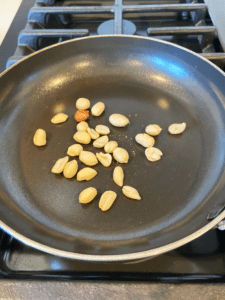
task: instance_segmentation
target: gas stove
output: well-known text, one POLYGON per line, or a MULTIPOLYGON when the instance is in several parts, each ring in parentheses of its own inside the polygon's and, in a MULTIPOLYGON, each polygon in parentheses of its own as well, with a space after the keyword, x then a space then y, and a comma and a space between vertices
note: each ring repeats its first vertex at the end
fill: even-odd
MULTIPOLYGON (((113 34, 123 34, 152 37, 169 41, 187 48, 209 59, 223 70, 225 70, 225 28, 222 23, 225 15, 225 8, 221 0, 160 0, 156 1, 148 0, 138 1, 130 0, 100 1, 85 0, 81 1, 75 0, 32 0, 23 0, 10 28, 0 48, 0 72, 9 67, 19 60, 36 51, 59 42, 85 36, 113 34)), ((225 249, 223 245, 224 233, 218 230, 211 230, 203 236, 176 250, 152 259, 133 263, 93 263, 76 261, 50 255, 29 247, 16 240, 0 229, 0 277, 22 279, 26 278, 73 279, 130 280, 176 282, 225 282, 225 249)))

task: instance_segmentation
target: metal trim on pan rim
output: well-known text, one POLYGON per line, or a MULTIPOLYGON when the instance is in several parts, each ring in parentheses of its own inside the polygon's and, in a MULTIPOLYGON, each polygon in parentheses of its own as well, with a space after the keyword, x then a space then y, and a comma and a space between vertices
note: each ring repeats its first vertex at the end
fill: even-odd
MULTIPOLYGON (((127 254, 115 255, 91 255, 69 252, 62 250, 58 250, 54 248, 44 245, 27 238, 9 227, 4 223, 0 219, 0 227, 6 232, 15 238, 27 245, 50 254, 67 258, 85 261, 94 262, 107 262, 126 261, 130 261, 147 258, 153 257, 175 249, 186 244, 199 237, 211 229, 218 224, 221 220, 225 218, 225 210, 222 213, 208 224, 203 227, 192 234, 184 238, 170 244, 155 249, 139 252, 127 254)), ((127 35, 105 35, 103 36, 98 36, 77 38, 73 40, 66 41, 61 43, 50 46, 31 54, 16 63, 0 74, 0 78, 15 66, 25 60, 32 56, 36 55, 41 52, 60 45, 60 44, 64 44, 86 39, 95 39, 93 38, 103 39, 107 37, 114 37, 114 36, 123 38, 124 37, 151 40, 170 45, 191 53, 192 54, 197 56, 201 59, 210 64, 215 68, 225 77, 225 73, 221 69, 205 58, 198 54, 190 50, 180 46, 171 43, 166 41, 159 40, 154 38, 133 36, 127 35)))

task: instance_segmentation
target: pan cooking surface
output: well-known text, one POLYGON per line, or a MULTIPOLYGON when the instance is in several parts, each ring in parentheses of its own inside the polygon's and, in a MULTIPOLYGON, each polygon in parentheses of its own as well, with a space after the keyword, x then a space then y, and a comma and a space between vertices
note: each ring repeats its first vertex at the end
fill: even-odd
MULTIPOLYGON (((224 99, 224 93, 219 87, 222 74, 205 62, 182 50, 156 41, 127 38, 122 40, 118 38, 113 41, 109 38, 104 38, 104 49, 96 39, 64 44, 40 53, 16 66, 1 78, 0 149, 1 220, 13 229, 29 238, 45 245, 68 251, 87 254, 125 254, 151 249, 171 243, 192 233, 207 224, 206 216, 213 205, 222 201, 220 196, 224 185, 224 99), (104 114, 98 118, 90 115, 88 122, 91 129, 100 124, 109 126, 111 131, 108 139, 117 141, 119 145, 127 150, 130 156, 129 163, 121 165, 125 174, 124 184, 137 188, 142 198, 140 202, 126 198, 119 187, 112 180, 113 169, 119 164, 114 161, 108 169, 99 164, 93 168, 99 173, 93 180, 86 182, 79 182, 74 178, 69 180, 60 175, 51 174, 51 169, 57 159, 65 156, 69 146, 76 143, 73 139, 77 124, 73 116, 76 111, 75 102, 80 96, 90 99, 92 106, 99 101, 105 102, 106 108, 104 114), (154 163, 148 161, 145 156, 143 147, 135 142, 135 135, 143 132, 148 124, 158 124, 164 129, 156 139, 155 146, 163 152, 162 160, 154 163), (112 208, 106 212, 101 212, 98 205, 101 194, 107 190, 114 190, 118 196, 112 208), (94 201, 86 206, 78 203, 79 193, 84 189, 92 186, 98 189, 98 195, 94 201), (129 118, 130 124, 124 128, 118 128, 111 126, 108 120, 111 113, 121 113, 129 118), (47 145, 43 147, 33 146, 33 136, 38 127, 47 131, 47 145), (175 136, 170 135, 167 129, 170 124, 186 122, 187 127, 183 134, 175 136), (69 115, 69 120, 62 124, 54 125, 49 121, 57 112, 63 112, 69 115), (212 69, 212 76, 205 77, 202 70, 212 69), (111 51, 112 43, 115 51, 111 51)), ((84 149, 96 153, 104 150, 95 148, 91 145, 84 145, 84 149)), ((79 162, 79 170, 86 166, 79 162)))

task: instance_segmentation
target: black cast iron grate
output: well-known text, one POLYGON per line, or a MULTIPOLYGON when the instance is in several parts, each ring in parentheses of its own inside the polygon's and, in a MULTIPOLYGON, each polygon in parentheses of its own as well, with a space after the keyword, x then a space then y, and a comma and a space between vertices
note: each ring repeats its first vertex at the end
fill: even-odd
POLYGON ((19 34, 17 47, 14 56, 10 57, 7 63, 7 68, 29 54, 53 44, 63 41, 80 37, 89 36, 100 34, 134 34, 140 36, 153 36, 157 38, 167 40, 192 50, 211 60, 221 68, 225 70, 225 53, 217 34, 217 30, 212 21, 209 15, 207 6, 203 0, 161 0, 157 1, 149 0, 138 1, 130 0, 100 1, 84 0, 86 1, 69 0, 62 1, 56 0, 36 0, 34 7, 29 11, 27 23, 25 29, 19 34))

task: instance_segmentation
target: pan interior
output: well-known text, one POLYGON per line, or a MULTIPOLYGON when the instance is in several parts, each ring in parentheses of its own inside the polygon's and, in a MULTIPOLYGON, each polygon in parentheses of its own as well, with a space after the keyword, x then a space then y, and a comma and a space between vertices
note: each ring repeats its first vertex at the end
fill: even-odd
MULTIPOLYGON (((147 250, 168 244, 196 231, 207 223, 206 216, 212 205, 221 201, 220 197, 224 184, 224 94, 214 93, 219 88, 191 64, 187 55, 179 49, 179 57, 166 49, 167 46, 152 42, 150 48, 142 44, 143 49, 134 44, 131 51, 119 42, 113 53, 109 50, 111 42, 105 38, 105 48, 99 52, 97 41, 79 43, 73 53, 70 44, 45 51, 46 62, 42 52, 12 69, 1 78, 2 85, 6 81, 2 93, 0 119, 0 138, 1 190, 0 217, 3 222, 21 234, 45 245, 63 250, 86 254, 124 254, 147 250), (121 165, 125 174, 124 184, 136 188, 142 197, 141 201, 128 199, 122 194, 122 190, 112 180, 113 169, 119 164, 114 161, 108 169, 99 164, 94 167, 99 174, 90 182, 79 182, 74 178, 69 180, 60 175, 51 174, 51 169, 57 159, 65 156, 69 146, 75 143, 73 136, 76 130, 76 123, 73 116, 76 111, 75 102, 79 97, 85 97, 91 100, 91 106, 100 101, 104 102, 106 107, 105 112, 99 117, 90 116, 88 122, 91 129, 99 124, 108 125, 110 129, 109 139, 117 141, 119 145, 127 150, 130 156, 129 163, 121 165), (145 148, 135 142, 136 134, 145 132, 145 127, 150 124, 158 124, 163 129, 160 135, 155 138, 155 146, 163 152, 162 160, 152 163, 145 158, 145 148), (114 190, 118 196, 112 208, 106 212, 101 212, 98 207, 100 196, 105 190, 114 190), (99 194, 94 201, 86 205, 79 204, 78 199, 79 193, 84 189, 91 186, 97 188, 99 194), (113 127, 109 122, 109 116, 114 113, 123 114, 129 118, 130 124, 124 128, 113 127), (47 145, 43 147, 35 147, 32 141, 34 133, 39 127, 47 131, 47 145), (168 126, 173 123, 187 122, 187 127, 184 133, 176 136, 168 133, 168 126), (49 121, 59 111, 68 114, 69 120, 62 124, 54 125, 49 121), (23 68, 21 79, 17 76, 23 68)), ((104 150, 95 148, 91 145, 84 145, 84 149, 96 153, 104 150)), ((214 67, 199 59, 209 69, 214 67)), ((86 166, 78 161, 79 170, 86 166)))

